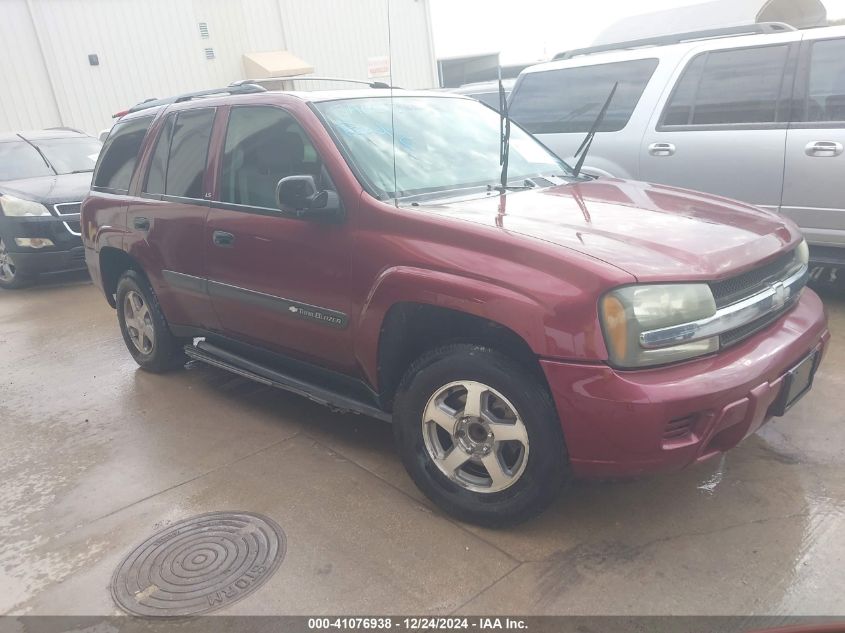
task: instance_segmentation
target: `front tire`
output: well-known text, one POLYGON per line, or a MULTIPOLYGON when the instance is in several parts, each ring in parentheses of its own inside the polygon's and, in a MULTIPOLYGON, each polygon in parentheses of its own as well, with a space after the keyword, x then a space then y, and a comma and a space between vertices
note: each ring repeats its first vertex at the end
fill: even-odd
POLYGON ((24 275, 17 269, 12 254, 7 251, 5 240, 0 236, 0 288, 11 289, 20 289, 29 285, 34 281, 33 277, 24 275))
POLYGON ((522 522, 538 514, 550 504, 569 475, 569 467, 560 423, 547 389, 529 370, 496 351, 475 345, 459 344, 439 348, 424 355, 407 371, 398 391, 394 408, 394 434, 403 463, 417 486, 433 501, 447 512, 462 520, 489 526, 498 526, 522 522))
POLYGON ((145 277, 132 269, 122 275, 117 284, 116 299, 117 315, 124 341, 130 353, 141 368, 156 373, 162 373, 177 367, 185 361, 182 349, 182 342, 172 335, 154 292, 145 277))

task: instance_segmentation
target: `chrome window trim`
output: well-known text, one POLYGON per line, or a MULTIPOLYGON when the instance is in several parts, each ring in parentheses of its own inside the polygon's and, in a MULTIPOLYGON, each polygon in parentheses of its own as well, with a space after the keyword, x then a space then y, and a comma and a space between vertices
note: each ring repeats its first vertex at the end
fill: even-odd
POLYGON ((717 336, 751 323, 766 315, 779 310, 794 301, 807 282, 809 269, 807 265, 802 264, 801 268, 785 279, 772 284, 766 289, 754 295, 718 310, 714 315, 700 320, 643 332, 640 335, 640 345, 646 349, 657 349, 692 342, 717 336))

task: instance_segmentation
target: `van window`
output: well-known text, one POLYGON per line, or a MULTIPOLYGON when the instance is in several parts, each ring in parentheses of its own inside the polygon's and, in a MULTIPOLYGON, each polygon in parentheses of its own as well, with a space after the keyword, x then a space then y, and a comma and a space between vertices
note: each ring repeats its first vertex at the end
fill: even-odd
POLYGON ((179 111, 173 128, 167 165, 164 191, 165 195, 170 196, 200 199, 203 198, 203 186, 209 143, 215 112, 213 108, 179 111))
POLYGON ((619 85, 599 131, 606 132, 619 131, 626 126, 658 63, 658 59, 642 59, 629 61, 560 69, 525 74, 513 94, 509 110, 510 116, 531 133, 585 133, 589 131, 615 83, 619 85))
POLYGON ((845 39, 835 39, 814 42, 812 46, 807 100, 804 121, 811 122, 845 121, 845 39))
POLYGON ((147 193, 158 195, 164 194, 165 189, 166 173, 173 129, 176 117, 175 113, 167 116, 156 143, 143 191, 147 193))
POLYGON ((308 174, 318 177, 321 172, 317 153, 304 131, 291 115, 278 108, 267 106, 238 106, 230 111, 221 171, 220 197, 222 202, 277 209, 276 190, 278 182, 286 176, 308 174))
POLYGON ((779 101, 789 45, 780 45, 721 51, 713 51, 699 55, 687 66, 676 87, 664 112, 663 126, 679 125, 687 126, 773 123, 777 121, 779 101))
POLYGON ((143 117, 123 122, 118 122, 111 131, 101 152, 99 161, 93 179, 93 186, 99 188, 121 193, 127 193, 137 160, 140 148, 148 128, 152 121, 152 117, 143 117))

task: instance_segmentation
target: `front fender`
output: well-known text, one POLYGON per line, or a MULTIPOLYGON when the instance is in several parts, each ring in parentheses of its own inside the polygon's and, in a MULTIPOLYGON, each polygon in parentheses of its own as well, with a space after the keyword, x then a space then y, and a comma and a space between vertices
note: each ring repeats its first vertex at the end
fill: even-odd
POLYGON ((571 338, 555 335, 557 317, 555 307, 542 305, 539 301, 517 291, 487 281, 444 272, 405 266, 387 268, 379 275, 362 308, 358 319, 357 332, 354 338, 355 353, 370 384, 377 384, 378 346, 382 324, 389 309, 397 303, 409 302, 425 304, 451 309, 492 321, 510 329, 522 338, 536 355, 550 357, 569 357, 570 350, 562 349, 560 343, 571 338))

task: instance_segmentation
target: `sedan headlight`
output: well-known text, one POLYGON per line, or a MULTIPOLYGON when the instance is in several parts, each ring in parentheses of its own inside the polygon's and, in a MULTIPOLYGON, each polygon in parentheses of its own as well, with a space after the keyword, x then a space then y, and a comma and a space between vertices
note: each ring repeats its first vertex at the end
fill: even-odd
POLYGON ((33 216, 51 216, 50 211, 42 204, 32 201, 21 199, 7 195, 2 195, 0 198, 0 207, 4 215, 12 217, 33 216))
POLYGON ((719 336, 691 342, 671 345, 655 349, 644 346, 641 340, 641 334, 648 331, 692 322, 715 315, 717 307, 708 284, 661 284, 657 285, 635 285, 615 289, 602 297, 599 307, 602 326, 612 365, 624 368, 645 367, 679 361, 714 352, 719 349, 719 336))

